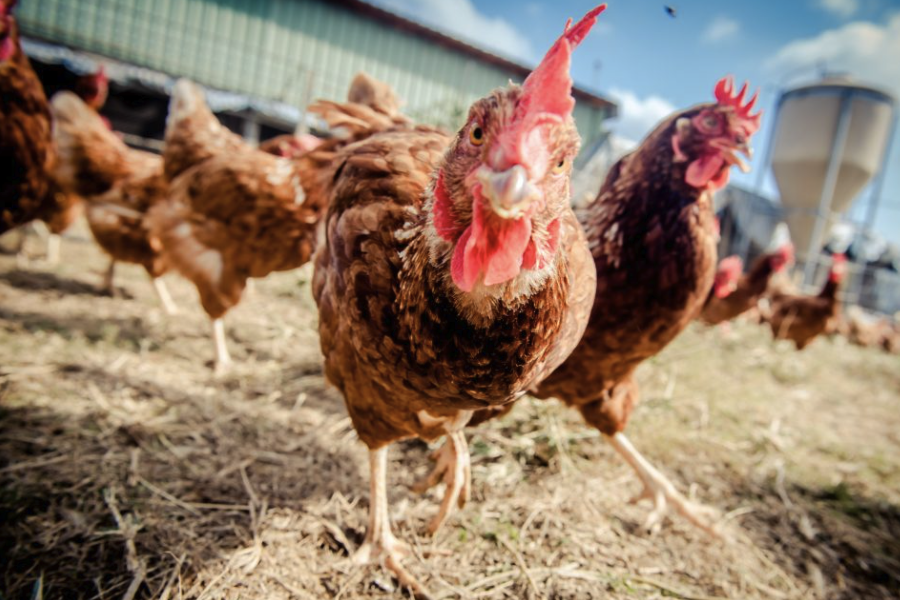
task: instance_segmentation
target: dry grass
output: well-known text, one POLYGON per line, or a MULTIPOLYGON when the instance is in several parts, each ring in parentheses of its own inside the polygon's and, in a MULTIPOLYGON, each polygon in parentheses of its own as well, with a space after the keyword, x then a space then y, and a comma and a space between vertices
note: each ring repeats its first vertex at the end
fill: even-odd
MULTIPOLYGON (((353 569, 346 559, 364 535, 368 486, 365 450, 355 437, 339 397, 322 379, 308 269, 267 278, 228 319, 230 344, 239 367, 233 376, 216 381, 206 364, 212 355, 207 322, 188 283, 168 277, 182 316, 166 318, 140 268, 122 267, 119 282, 127 298, 99 297, 93 288, 106 261, 81 229, 63 242, 64 263, 51 271, 36 264, 18 272, 13 257, 0 255, 0 548, 2 598, 245 598, 387 598, 400 594, 385 571, 353 569)), ((507 418, 470 433, 475 488, 473 501, 433 541, 422 534, 439 498, 434 492, 419 498, 408 487, 430 469, 424 444, 400 444, 392 450, 391 497, 397 531, 418 550, 408 566, 440 598, 896 598, 900 589, 900 358, 823 339, 801 354, 772 343, 763 328, 739 323, 728 339, 717 330, 692 329, 641 371, 644 399, 630 430, 632 440, 682 487, 727 515, 729 542, 716 543, 677 519, 649 538, 638 528, 648 508, 626 504, 639 487, 629 469, 574 413, 552 403, 524 402, 507 418)))

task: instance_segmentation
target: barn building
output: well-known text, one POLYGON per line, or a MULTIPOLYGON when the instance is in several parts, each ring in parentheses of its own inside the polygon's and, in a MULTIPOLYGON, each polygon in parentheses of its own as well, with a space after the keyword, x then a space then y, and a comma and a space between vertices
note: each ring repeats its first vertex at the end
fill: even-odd
MULTIPOLYGON (((300 109, 316 98, 344 99, 349 82, 360 69, 391 84, 405 102, 404 111, 418 120, 455 128, 462 120, 469 103, 510 80, 522 82, 530 68, 367 3, 353 0, 33 0, 21 3, 17 11, 26 49, 50 93, 68 86, 75 76, 93 71, 102 62, 111 80, 111 95, 104 112, 130 142, 151 146, 162 137, 169 90, 177 77, 187 77, 208 87, 210 104, 228 126, 258 141, 309 123, 300 109)), ((604 134, 604 121, 617 113, 615 103, 577 87, 575 119, 586 146, 604 134)))

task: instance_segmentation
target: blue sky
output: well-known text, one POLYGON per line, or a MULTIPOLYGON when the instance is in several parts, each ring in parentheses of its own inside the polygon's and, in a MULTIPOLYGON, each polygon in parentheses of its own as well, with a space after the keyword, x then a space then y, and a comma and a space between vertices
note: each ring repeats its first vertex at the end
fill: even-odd
MULTIPOLYGON (((621 118, 609 124, 619 136, 638 141, 656 122, 676 109, 712 99, 712 88, 719 78, 728 73, 761 89, 760 106, 770 115, 779 90, 817 77, 819 67, 848 74, 900 96, 900 0, 674 0, 668 3, 678 11, 675 19, 665 14, 663 0, 607 0, 609 7, 590 36, 574 54, 572 72, 577 84, 613 98, 620 104, 621 118)), ((378 4, 519 61, 534 65, 557 36, 568 17, 578 18, 594 5, 582 0, 532 1, 504 0, 374 0, 378 4)), ((900 131, 894 139, 875 230, 900 245, 900 131)), ((764 115, 762 131, 755 138, 756 157, 754 168, 761 162, 770 132, 764 115)), ((865 189, 850 214, 861 219, 871 194, 865 189)), ((746 175, 735 172, 732 181, 755 188, 759 173, 746 175)), ((763 182, 764 190, 775 196, 775 185, 768 174, 763 182)))

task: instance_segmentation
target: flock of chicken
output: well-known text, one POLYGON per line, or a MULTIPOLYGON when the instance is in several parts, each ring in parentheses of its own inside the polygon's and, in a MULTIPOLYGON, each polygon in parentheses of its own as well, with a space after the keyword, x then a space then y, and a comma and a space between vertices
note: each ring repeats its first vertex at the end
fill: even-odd
MULTIPOLYGON (((229 365, 221 317, 238 302, 248 279, 314 262, 313 294, 319 309, 319 329, 327 379, 342 392, 354 427, 370 451, 371 489, 367 537, 355 560, 382 562, 408 587, 427 593, 402 565, 407 547, 392 535, 386 492, 387 447, 410 436, 431 440, 446 436, 435 469, 419 488, 446 483, 444 498, 429 528, 434 533, 469 496, 471 475, 464 429, 508 412, 522 395, 559 399, 578 410, 635 470, 654 506, 646 526, 658 529, 669 505, 696 525, 716 535, 712 511, 689 501, 635 449, 623 432, 640 394, 634 370, 661 350, 696 317, 713 325, 755 308, 769 286, 770 278, 791 260, 787 247, 759 259, 745 275, 735 258, 717 263, 712 193, 727 182, 731 166, 747 169, 741 157, 761 122, 744 87, 737 93, 729 78, 715 85, 715 101, 694 106, 666 118, 637 149, 614 165, 595 199, 577 214, 570 208, 569 181, 580 142, 572 116, 570 56, 606 6, 599 6, 566 30, 523 84, 493 91, 471 106, 464 126, 455 135, 405 119, 390 88, 361 74, 353 81, 347 103, 319 101, 308 108, 341 135, 323 140, 285 136, 253 148, 218 123, 195 84, 180 80, 173 90, 162 157, 127 148, 83 99, 63 91, 49 103, 19 44, 11 0, 0 0, 0 91, 3 99, 0 131, 2 231, 37 218, 52 222, 78 198, 84 199, 88 221, 97 241, 111 257, 108 286, 117 260, 141 264, 148 271, 168 311, 174 309, 159 276, 171 268, 194 283, 212 321, 217 370, 229 365)), ((777 337, 794 339, 799 349, 828 328, 839 309, 835 293, 843 274, 843 257, 835 257, 827 285, 816 298, 771 292, 763 314, 777 337)))

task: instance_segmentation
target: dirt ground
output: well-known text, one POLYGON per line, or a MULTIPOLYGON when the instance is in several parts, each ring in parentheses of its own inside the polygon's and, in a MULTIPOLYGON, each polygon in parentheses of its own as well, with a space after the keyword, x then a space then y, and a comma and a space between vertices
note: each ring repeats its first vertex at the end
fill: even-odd
MULTIPOLYGON (((18 268, 13 255, 0 255, 0 549, 2 598, 181 599, 389 598, 405 595, 382 569, 352 567, 347 558, 364 536, 368 495, 367 454, 353 432, 338 394, 323 381, 308 268, 262 279, 227 319, 228 340, 238 368, 219 380, 211 374, 209 324, 190 285, 171 274, 166 279, 182 314, 165 316, 142 269, 124 264, 118 270, 119 297, 100 296, 96 288, 106 261, 81 224, 63 240, 62 264, 51 268, 36 261, 18 268)), ((439 598, 651 599, 900 598, 900 358, 825 338, 802 353, 772 341, 764 328, 739 322, 729 332, 695 326, 640 371, 644 398, 628 432, 633 442, 681 488, 721 512, 727 541, 717 542, 675 516, 655 537, 641 531, 649 507, 626 503, 640 489, 635 476, 596 432, 583 426, 577 414, 556 404, 525 400, 506 418, 469 432, 473 461, 474 499, 432 540, 422 532, 437 506, 440 489, 419 497, 409 487, 430 469, 427 445, 409 442, 392 447, 388 490, 397 533, 417 550, 407 566, 439 598)), ((38 252, 41 240, 29 237, 29 252, 38 252)))

